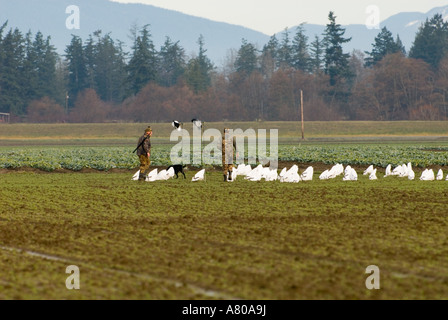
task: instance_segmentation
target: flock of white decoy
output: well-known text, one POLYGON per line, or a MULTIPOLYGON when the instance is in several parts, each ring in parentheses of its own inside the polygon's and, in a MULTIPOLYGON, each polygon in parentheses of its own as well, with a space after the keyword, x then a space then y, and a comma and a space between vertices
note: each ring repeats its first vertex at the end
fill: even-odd
MULTIPOLYGON (((254 168, 248 164, 239 164, 232 172, 232 177, 231 181, 235 181, 238 177, 242 177, 246 180, 253 181, 279 181, 282 183, 298 183, 301 181, 312 181, 314 174, 314 168, 310 166, 300 174, 298 165, 294 165, 288 169, 284 167, 279 174, 277 169, 271 169, 260 164, 254 168)), ((334 179, 341 176, 343 181, 358 181, 358 174, 355 169, 348 165, 344 168, 343 164, 337 164, 321 173, 319 177, 320 180, 327 180, 334 179)), ((391 165, 388 165, 385 171, 384 178, 391 176, 395 176, 411 180, 415 180, 415 173, 412 167, 412 163, 397 166, 393 170, 391 165)), ((170 168, 169 170, 161 170, 160 172, 156 169, 152 170, 146 177, 146 182, 162 181, 174 178, 175 174, 174 169, 170 168)), ((433 169, 425 169, 420 176, 420 180, 425 181, 444 180, 444 175, 442 168, 435 174, 433 169)), ((369 177, 369 180, 377 180, 377 169, 371 164, 362 174, 369 177)), ((204 168, 193 176, 191 182, 204 181, 206 177, 204 168)), ((140 170, 131 179, 138 180, 140 170)), ((448 181, 448 174, 445 180, 448 181)))

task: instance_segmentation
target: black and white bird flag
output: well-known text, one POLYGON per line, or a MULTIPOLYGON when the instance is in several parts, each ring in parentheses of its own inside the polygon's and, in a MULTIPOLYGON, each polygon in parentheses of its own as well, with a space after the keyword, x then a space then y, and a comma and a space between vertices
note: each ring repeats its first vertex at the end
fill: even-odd
POLYGON ((181 125, 181 123, 179 121, 175 120, 174 120, 173 119, 172 126, 179 131, 181 131, 182 130, 181 125))

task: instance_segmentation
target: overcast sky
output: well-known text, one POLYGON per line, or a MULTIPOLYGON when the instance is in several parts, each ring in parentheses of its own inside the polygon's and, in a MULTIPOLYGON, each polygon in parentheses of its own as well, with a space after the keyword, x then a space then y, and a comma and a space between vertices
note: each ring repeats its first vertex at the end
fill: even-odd
POLYGON ((421 12, 425 13, 434 8, 448 5, 448 0, 343 0, 337 1, 331 0, 216 0, 111 0, 116 2, 129 3, 144 3, 167 9, 179 11, 187 14, 206 18, 217 21, 240 25, 271 35, 286 28, 292 27, 304 22, 325 25, 328 21, 328 11, 334 11, 337 18, 336 22, 344 25, 349 24, 365 24, 370 18, 374 12, 379 12, 379 20, 382 21, 399 12, 421 12), (376 6, 375 11, 368 9, 372 5, 376 6))

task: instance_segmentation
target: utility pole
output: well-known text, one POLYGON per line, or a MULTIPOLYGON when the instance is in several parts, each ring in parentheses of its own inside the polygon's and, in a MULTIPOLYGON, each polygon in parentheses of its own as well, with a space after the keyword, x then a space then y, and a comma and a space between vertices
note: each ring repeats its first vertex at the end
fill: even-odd
POLYGON ((305 139, 304 134, 304 120, 303 103, 303 92, 301 89, 301 117, 302 133, 302 140, 304 140, 305 139))

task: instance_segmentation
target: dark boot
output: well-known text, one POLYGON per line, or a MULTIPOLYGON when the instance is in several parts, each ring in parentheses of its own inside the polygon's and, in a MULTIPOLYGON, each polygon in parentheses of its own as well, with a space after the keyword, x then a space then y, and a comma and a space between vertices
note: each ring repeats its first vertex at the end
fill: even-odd
POLYGON ((228 174, 228 181, 232 181, 232 171, 229 171, 228 174))
POLYGON ((227 182, 227 176, 228 175, 224 174, 223 175, 224 182, 227 182))

